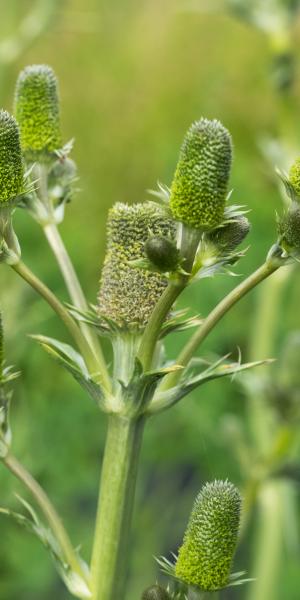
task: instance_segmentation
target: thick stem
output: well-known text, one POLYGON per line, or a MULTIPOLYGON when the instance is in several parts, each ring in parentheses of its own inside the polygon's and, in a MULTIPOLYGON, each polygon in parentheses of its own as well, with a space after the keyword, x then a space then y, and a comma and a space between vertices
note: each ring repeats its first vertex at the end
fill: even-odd
MULTIPOLYGON (((215 307, 190 339, 181 352, 176 360, 176 364, 186 367, 202 342, 221 319, 235 304, 257 285, 279 268, 278 264, 266 262, 239 285, 235 288, 215 307)), ((159 390, 162 391, 170 388, 176 384, 180 374, 174 373, 166 377, 159 390)))
MULTIPOLYGON (((42 296, 62 320, 76 343, 85 361, 90 373, 97 377, 99 372, 99 366, 97 360, 88 343, 82 334, 79 328, 64 306, 44 283, 20 260, 17 264, 11 265, 14 270, 38 293, 42 296)), ((100 382, 104 384, 101 375, 99 378, 100 382)))
MULTIPOLYGON (((43 226, 43 230, 59 266, 71 299, 75 307, 83 311, 83 312, 88 310, 88 306, 74 267, 55 223, 48 223, 43 226)), ((103 378, 108 388, 109 377, 107 371, 106 364, 103 356, 98 337, 90 327, 84 323, 79 323, 79 326, 83 334, 88 341, 98 359, 99 367, 103 378)))
POLYGON ((10 470, 13 475, 22 482, 32 495, 46 519, 56 538, 60 545, 66 560, 74 572, 78 574, 85 582, 89 587, 89 582, 87 574, 83 568, 61 520, 50 500, 39 484, 19 461, 13 455, 8 454, 2 461, 6 467, 10 470))
POLYGON ((98 510, 91 566, 91 580, 92 600, 123 600, 126 575, 127 562, 129 554, 129 537, 139 456, 144 424, 144 418, 129 419, 119 416, 109 416, 107 437, 102 469, 98 510))

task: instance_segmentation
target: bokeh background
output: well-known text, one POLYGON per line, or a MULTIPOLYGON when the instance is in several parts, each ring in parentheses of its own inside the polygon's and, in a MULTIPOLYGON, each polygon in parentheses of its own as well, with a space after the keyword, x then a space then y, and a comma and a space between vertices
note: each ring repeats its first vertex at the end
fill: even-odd
MULTIPOLYGON (((261 263, 276 235, 275 211, 281 211, 282 201, 274 172, 276 162, 287 162, 300 152, 299 86, 298 69, 300 24, 294 16, 291 26, 291 48, 295 78, 292 85, 280 82, 274 47, 268 31, 225 9, 226 4, 160 0, 60 0, 56 1, 0 0, 0 104, 11 112, 16 77, 25 64, 50 63, 59 77, 64 139, 76 138, 73 154, 79 169, 80 189, 68 209, 61 231, 90 302, 95 302, 105 246, 105 225, 108 208, 116 201, 135 202, 147 199, 147 189, 156 187, 157 180, 170 185, 183 135, 192 121, 203 116, 220 119, 232 133, 235 150, 232 184, 234 203, 248 205, 252 224, 247 254, 235 271, 244 276, 261 263), (263 155, 269 147, 269 160, 263 155)), ((14 435, 14 451, 44 486, 62 514, 75 543, 81 545, 83 556, 89 558, 97 497, 99 474, 105 436, 105 419, 71 379, 27 335, 40 332, 69 342, 67 334, 49 308, 8 267, 0 266, 0 303, 4 313, 7 359, 23 372, 15 384, 11 418, 14 435)), ((130 555, 131 561, 126 600, 138 600, 142 590, 159 576, 153 557, 177 550, 194 497, 204 481, 226 476, 243 487, 244 475, 231 436, 245 416, 246 391, 239 380, 213 382, 148 424, 141 460, 130 555)), ((0 521, 0 600, 65 600, 70 596, 61 585, 45 550, 32 538, 3 516, 0 521)), ((225 318, 203 347, 203 352, 238 355, 238 346, 247 358, 253 324, 260 295, 255 291, 225 318)), ((68 300, 60 274, 38 226, 22 211, 16 213, 15 226, 26 262, 64 300, 68 300)), ((298 540, 293 545, 282 545, 280 563, 273 576, 276 584, 272 600, 298 600, 300 583, 298 540)), ((284 287, 274 337, 273 356, 277 357, 286 334, 299 328, 299 267, 284 287)), ((237 282, 231 277, 221 276, 192 286, 179 303, 203 315, 237 282)), ((237 570, 246 569, 250 577, 255 556, 255 510, 236 561, 237 570)), ((27 495, 0 464, 0 505, 18 508, 15 492, 27 495)), ((187 335, 178 333, 168 344, 170 355, 175 355, 187 335)), ((246 587, 222 593, 222 598, 246 598, 249 593, 246 587)), ((286 513, 286 528, 292 526, 286 513)), ((297 481, 293 488, 297 503, 297 481)), ((275 298, 269 295, 270 308, 275 298)))

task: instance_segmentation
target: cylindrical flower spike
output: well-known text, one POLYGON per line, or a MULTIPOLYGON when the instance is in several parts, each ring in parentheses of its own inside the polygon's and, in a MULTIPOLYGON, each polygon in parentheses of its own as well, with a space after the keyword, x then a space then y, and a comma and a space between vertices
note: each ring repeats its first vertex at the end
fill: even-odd
POLYGON ((250 231, 250 225, 249 221, 245 216, 241 215, 241 216, 235 218, 233 221, 211 231, 206 234, 206 239, 210 242, 214 244, 220 251, 224 253, 228 253, 234 251, 237 246, 240 245, 250 231))
POLYGON ((18 126, 14 118, 7 112, 1 109, 0 114, 0 207, 6 205, 10 204, 23 192, 24 178, 24 170, 21 151, 18 126))
POLYGON ((146 589, 142 595, 142 596, 141 600, 170 600, 170 596, 168 592, 165 589, 158 585, 154 585, 146 589))
POLYGON ((52 69, 46 65, 33 65, 25 68, 20 74, 17 82, 15 96, 15 115, 20 127, 21 143, 25 158, 29 161, 44 161, 53 155, 53 152, 61 147, 60 117, 58 91, 57 86, 57 79, 52 69))
POLYGON ((286 213, 280 218, 278 225, 278 231, 280 238, 280 244, 288 253, 292 252, 300 253, 300 204, 297 202, 293 202, 286 213))
POLYGON ((204 486, 196 499, 190 518, 182 546, 181 546, 175 568, 175 576, 190 585, 197 586, 206 592, 223 588, 228 584, 232 562, 237 543, 240 517, 241 497, 236 487, 228 481, 215 481, 204 486))
POLYGON ((180 152, 179 159, 171 188, 170 205, 172 213, 175 218, 191 228, 209 230, 219 225, 223 218, 225 203, 228 190, 228 185, 232 160, 232 146, 231 137, 227 129, 217 120, 208 120, 203 118, 191 126, 186 135, 180 152))
POLYGON ((297 197, 300 199, 300 158, 297 158, 293 164, 292 165, 289 172, 289 180, 292 185, 292 186, 297 197))
POLYGON ((159 206, 150 202, 129 206, 118 202, 110 211, 107 229, 108 233, 107 252, 102 273, 98 303, 100 315, 114 322, 117 326, 126 330, 137 331, 145 327, 155 305, 159 299, 167 284, 167 279, 158 273, 140 269, 130 265, 131 261, 145 258, 144 246, 148 238, 153 235, 174 236, 175 230, 174 223, 159 206))

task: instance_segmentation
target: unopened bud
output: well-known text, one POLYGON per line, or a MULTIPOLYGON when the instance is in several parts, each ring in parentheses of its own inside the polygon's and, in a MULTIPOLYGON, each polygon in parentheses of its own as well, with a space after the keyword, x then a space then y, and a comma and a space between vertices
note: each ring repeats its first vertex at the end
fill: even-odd
POLYGON ((180 152, 179 159, 171 188, 170 205, 174 218, 193 228, 209 230, 219 225, 223 218, 225 203, 228 190, 228 185, 232 160, 232 146, 231 137, 227 129, 217 120, 208 120, 203 118, 191 126, 186 135, 180 152))
POLYGON ((296 196, 300 198, 300 158, 297 158, 292 165, 289 172, 289 180, 292 185, 293 188, 296 195, 296 196))
POLYGON ((287 212, 283 215, 279 221, 278 226, 278 231, 280 238, 280 244, 287 252, 300 251, 300 206, 297 202, 293 202, 287 212))
POLYGON ((240 245, 250 231, 250 224, 248 220, 245 216, 241 215, 242 216, 236 217, 233 221, 211 231, 206 234, 206 239, 212 243, 222 252, 228 253, 233 251, 238 245, 240 245))
POLYGON ((150 237, 146 242, 145 247, 145 252, 147 257, 156 268, 163 273, 175 271, 178 266, 179 262, 179 252, 176 246, 176 242, 159 235, 150 237))
POLYGON ((241 497, 236 487, 228 481, 215 481, 204 486, 196 499, 190 518, 182 546, 181 546, 175 568, 176 577, 190 585, 197 586, 203 590, 210 591, 223 588, 228 584, 232 562, 237 543, 240 517, 241 497))
POLYGON ((33 65, 25 68, 20 74, 17 82, 15 96, 15 115, 20 127, 21 140, 21 144, 25 157, 28 161, 45 160, 52 156, 54 151, 60 148, 61 141, 59 105, 57 83, 57 79, 52 69, 46 65, 33 65))
POLYGON ((165 589, 158 585, 154 585, 146 589, 142 595, 142 596, 141 600, 170 600, 170 596, 168 592, 165 589))

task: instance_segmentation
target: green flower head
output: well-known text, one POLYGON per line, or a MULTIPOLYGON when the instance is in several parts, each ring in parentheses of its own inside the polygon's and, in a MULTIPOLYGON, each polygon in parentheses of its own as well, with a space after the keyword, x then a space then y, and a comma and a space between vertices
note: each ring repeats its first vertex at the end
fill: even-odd
POLYGON ((17 82, 15 96, 15 115, 20 127, 21 144, 25 157, 28 161, 45 160, 52 156, 53 152, 61 147, 60 117, 58 93, 56 76, 51 68, 45 65, 33 65, 25 68, 20 74, 17 82))
POLYGON ((141 600, 170 600, 170 596, 168 592, 165 589, 158 585, 154 585, 146 589, 142 595, 142 596, 141 600))
POLYGON ((288 252, 295 252, 298 254, 300 251, 300 206, 297 201, 292 203, 288 210, 281 218, 278 223, 278 234, 279 232, 281 246, 288 252))
POLYGON ((230 134, 218 120, 208 120, 203 118, 192 125, 185 136, 171 189, 170 202, 171 211, 176 219, 193 228, 208 230, 217 226, 222 221, 227 193, 232 159, 232 144, 230 134))
POLYGON ((10 203, 23 192, 24 171, 20 143, 19 132, 17 124, 14 118, 6 111, 0 109, 0 206, 6 204, 10 203))
POLYGON ((133 330, 143 329, 147 323, 153 309, 159 299, 167 284, 167 279, 159 274, 131 266, 129 262, 146 257, 144 247, 149 236, 154 235, 174 236, 175 228, 173 221, 166 216, 162 208, 151 202, 129 206, 118 202, 110 211, 107 228, 108 235, 107 252, 102 273, 98 302, 100 315, 113 321, 121 328, 133 330))
POLYGON ((204 486, 196 499, 190 518, 182 546, 181 546, 175 568, 176 577, 188 584, 196 586, 206 591, 221 589, 228 584, 232 562, 237 543, 240 517, 241 497, 236 487, 228 481, 215 481, 204 486))
POLYGON ((240 245, 250 231, 250 224, 248 220, 245 216, 241 215, 241 216, 235 218, 233 221, 211 231, 206 234, 206 239, 213 244, 222 252, 228 253, 234 251, 237 246, 240 245))
POLYGON ((300 199, 300 158, 297 158, 293 164, 292 165, 289 172, 289 180, 292 185, 292 186, 297 197, 300 199))

